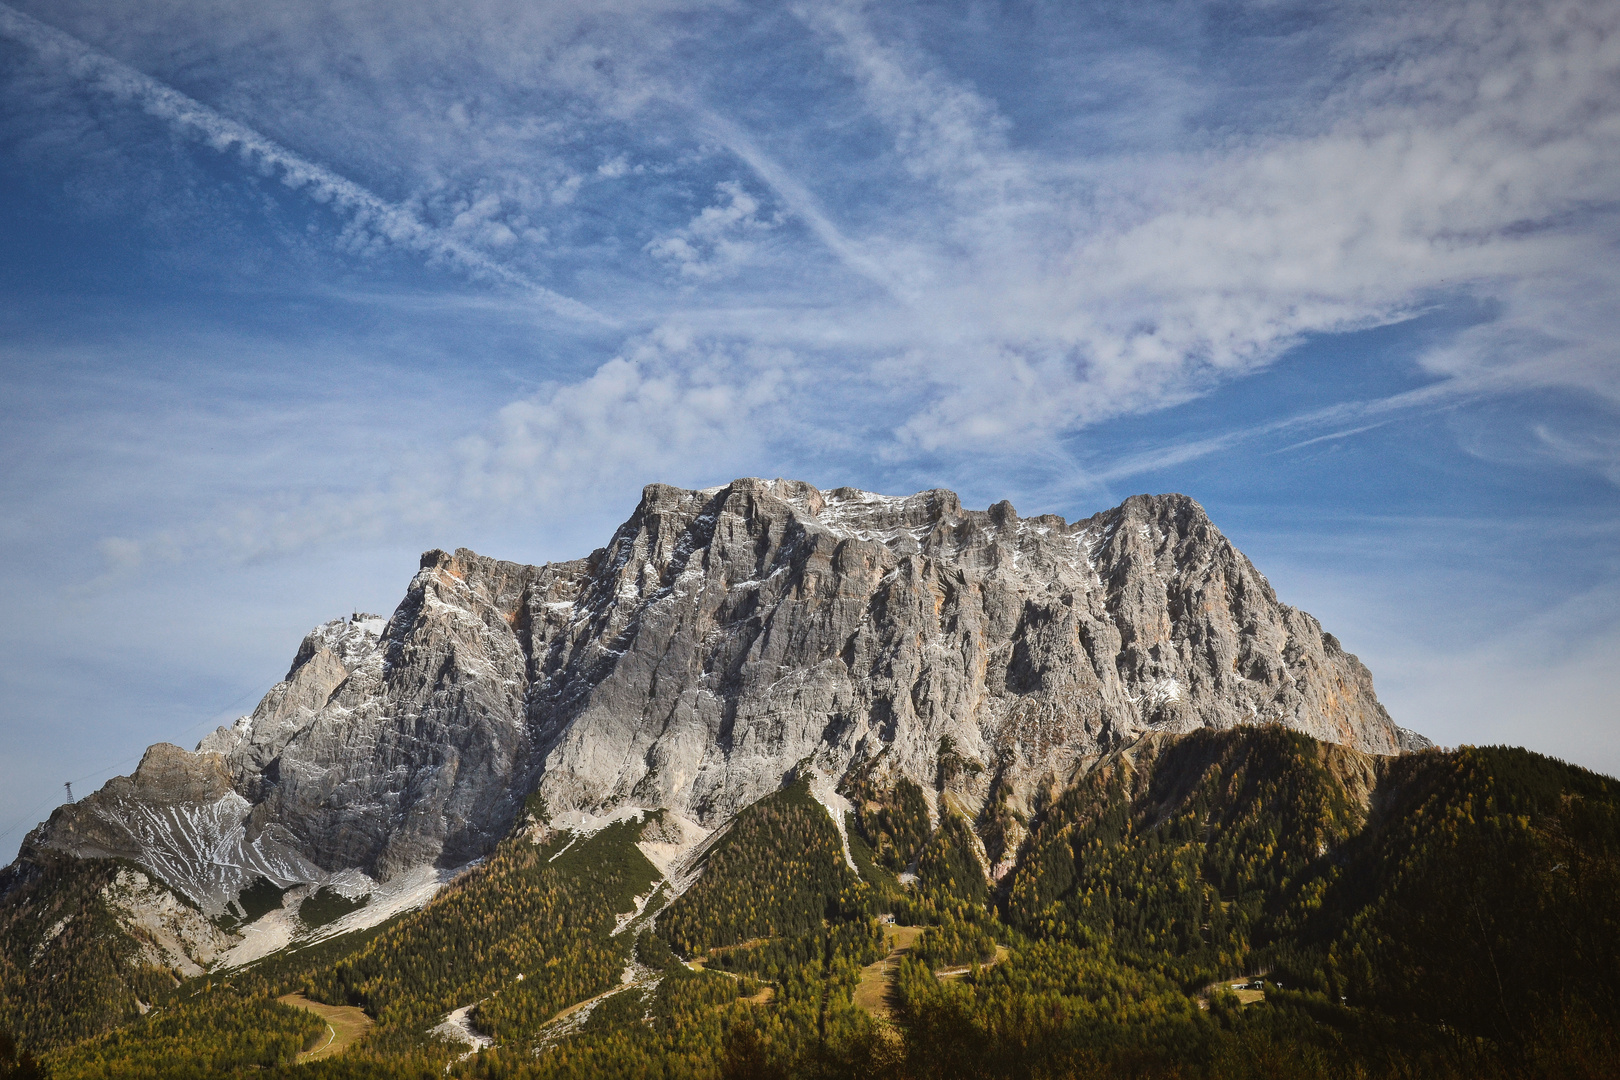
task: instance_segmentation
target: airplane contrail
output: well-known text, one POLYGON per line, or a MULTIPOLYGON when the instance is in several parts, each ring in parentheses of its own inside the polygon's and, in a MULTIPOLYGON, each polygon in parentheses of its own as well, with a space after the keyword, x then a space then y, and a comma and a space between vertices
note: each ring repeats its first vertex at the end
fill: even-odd
POLYGON ((814 196, 785 169, 757 148, 741 127, 712 110, 697 109, 699 124, 742 161, 776 193, 782 200, 843 263, 881 287, 893 298, 905 304, 915 299, 887 268, 842 233, 814 196))
POLYGON ((612 321, 586 304, 541 286, 427 223, 405 207, 391 203, 353 181, 292 152, 266 136, 57 29, 0 2, 0 35, 13 39, 112 97, 138 102, 146 112, 200 138, 222 154, 236 148, 243 157, 279 174, 283 183, 347 214, 351 221, 402 247, 446 258, 476 277, 485 277, 525 290, 553 312, 576 320, 604 324, 612 321))

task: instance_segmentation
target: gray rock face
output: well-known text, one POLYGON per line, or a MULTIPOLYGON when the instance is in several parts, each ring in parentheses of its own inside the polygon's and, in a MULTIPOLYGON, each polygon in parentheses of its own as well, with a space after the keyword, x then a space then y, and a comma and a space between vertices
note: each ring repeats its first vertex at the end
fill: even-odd
POLYGON ((319 871, 300 853, 294 837, 279 826, 250 835, 245 827, 252 805, 234 787, 224 759, 218 753, 192 753, 165 743, 149 748, 133 776, 117 778, 79 802, 58 808, 48 823, 25 840, 23 852, 36 843, 87 858, 123 857, 141 863, 165 882, 216 914, 249 882, 261 876, 281 887, 319 877, 319 871))
MULTIPOLYGON (((993 800, 1027 814, 1103 754, 1146 733, 1273 722, 1370 753, 1394 754, 1427 742, 1395 725, 1375 697, 1369 672, 1310 616, 1278 602, 1270 586, 1188 497, 1143 496, 1073 525, 1054 516, 1020 519, 1008 503, 970 512, 943 489, 900 498, 752 478, 703 492, 653 485, 609 544, 585 559, 533 568, 466 552, 429 552, 393 617, 358 616, 319 627, 303 641, 291 670, 247 718, 206 738, 195 753, 155 746, 136 774, 57 814, 28 841, 90 855, 127 855, 208 905, 220 905, 254 876, 307 883, 354 867, 383 880, 421 864, 455 865, 487 852, 537 788, 554 819, 663 807, 708 830, 806 768, 827 788, 853 775, 913 781, 975 820, 993 800), (165 816, 209 823, 187 830, 130 825, 165 816), (186 871, 212 842, 216 869, 186 871)), ((1015 853, 1020 830, 985 828, 992 862, 1015 853)))
MULTIPOLYGON (((771 790, 800 762, 836 780, 857 769, 910 778, 976 819, 999 785, 1010 808, 1027 813, 1104 752, 1148 732, 1273 722, 1371 753, 1397 754, 1405 737, 1375 699, 1370 674, 1308 615, 1280 603, 1267 582, 1188 497, 1139 497, 1083 522, 1018 517, 1007 502, 973 513, 947 490, 894 499, 846 489, 824 493, 798 482, 746 480, 706 493, 651 486, 634 516, 590 563, 576 595, 526 606, 535 663, 528 713, 538 743, 547 749, 540 785, 551 811, 663 806, 711 827, 771 790)), ((992 860, 1016 850, 1017 833, 992 841, 992 860)))

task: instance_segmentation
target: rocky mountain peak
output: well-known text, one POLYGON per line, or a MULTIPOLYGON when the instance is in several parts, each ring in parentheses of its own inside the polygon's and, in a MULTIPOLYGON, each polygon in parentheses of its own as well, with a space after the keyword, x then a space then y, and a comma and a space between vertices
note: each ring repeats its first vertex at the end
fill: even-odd
POLYGON ((840 792, 908 780, 924 791, 931 813, 960 812, 980 831, 987 865, 1005 864, 1021 843, 1023 822, 1100 758, 1146 734, 1272 722, 1369 753, 1391 754, 1422 741, 1396 727, 1377 701, 1369 673, 1309 616, 1279 602, 1268 583, 1186 495, 1140 495, 1082 521, 1020 516, 1008 501, 971 511, 945 489, 899 497, 753 477, 702 491, 652 484, 606 546, 581 559, 532 567, 463 550, 426 552, 401 604, 388 619, 360 613, 319 626, 302 640, 287 675, 248 716, 204 739, 195 753, 155 746, 135 774, 56 814, 29 842, 88 856, 120 855, 141 863, 212 911, 258 876, 281 885, 390 880, 417 868, 458 866, 487 852, 537 790, 554 821, 581 827, 640 809, 664 809, 671 835, 695 842, 796 775, 842 820, 840 792))
POLYGON ((1403 737, 1376 700, 1368 673, 1307 615, 1279 603, 1267 582, 1185 495, 1135 496, 1117 508, 1072 524, 1052 515, 1022 519, 1008 502, 971 512, 946 490, 893 498, 846 488, 822 492, 799 482, 750 479, 700 492, 653 485, 608 547, 591 558, 578 598, 541 638, 555 664, 542 668, 529 716, 549 747, 540 783, 551 807, 592 816, 626 805, 666 807, 708 828, 780 784, 785 769, 805 761, 836 782, 857 771, 907 778, 975 818, 992 798, 1024 814, 1106 751, 1146 732, 1276 722, 1373 753, 1398 752, 1403 737))

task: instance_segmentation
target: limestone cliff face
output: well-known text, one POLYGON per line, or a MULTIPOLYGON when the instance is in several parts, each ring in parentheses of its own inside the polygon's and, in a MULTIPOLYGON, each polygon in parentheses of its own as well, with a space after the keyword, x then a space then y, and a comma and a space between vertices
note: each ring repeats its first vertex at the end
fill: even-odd
POLYGON ((383 881, 424 865, 455 866, 488 851, 537 789, 554 821, 577 822, 634 807, 671 809, 698 837, 802 770, 827 794, 856 775, 881 783, 905 777, 981 825, 991 862, 1013 855, 1021 833, 982 814, 991 803, 1027 814, 1100 756, 1147 733, 1272 722, 1377 755, 1425 744, 1394 724, 1375 698, 1369 673, 1308 615, 1280 603, 1266 581, 1186 496, 1139 496, 1082 522, 1018 517, 1008 503, 970 512, 943 489, 900 498, 752 478, 702 492, 654 485, 608 545, 585 559, 535 568, 469 553, 429 552, 393 617, 357 616, 318 628, 303 641, 290 672, 245 719, 206 738, 195 753, 155 746, 136 773, 57 813, 29 842, 88 856, 126 855, 215 911, 257 876, 284 885, 335 880, 348 873, 383 881))
POLYGON ((545 758, 539 787, 552 811, 602 812, 623 805, 668 807, 705 826, 717 825, 804 765, 836 782, 855 771, 909 777, 975 819, 999 785, 1012 808, 1026 813, 1102 754, 1145 733, 1273 721, 1362 751, 1392 755, 1408 740, 1375 699, 1370 674, 1308 615, 1280 603, 1264 578, 1215 528, 1198 504, 1184 496, 1141 497, 1074 525, 1050 516, 1021 520, 1006 502, 984 512, 966 511, 950 491, 929 491, 905 499, 747 479, 704 493, 655 486, 566 598, 531 597, 516 620, 528 628, 533 672, 527 715, 545 758))

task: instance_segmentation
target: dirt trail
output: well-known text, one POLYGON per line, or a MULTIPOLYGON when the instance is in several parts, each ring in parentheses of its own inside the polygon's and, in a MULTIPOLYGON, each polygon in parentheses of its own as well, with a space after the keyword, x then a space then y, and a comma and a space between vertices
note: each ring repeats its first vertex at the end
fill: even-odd
POLYGON ((301 1062, 326 1058, 340 1053, 358 1040, 374 1022, 359 1008, 348 1006, 332 1006, 312 1001, 297 992, 277 998, 278 1003, 310 1011, 327 1023, 327 1036, 312 1049, 299 1054, 297 1060, 301 1062))
MULTIPOLYGON (((621 984, 587 999, 569 1005, 552 1016, 541 1029, 543 1040, 550 1041, 569 1033, 582 1025, 596 1005, 607 998, 631 990, 650 992, 662 982, 662 975, 651 969, 632 963, 633 972, 628 968, 621 984)), ((745 948, 771 940, 767 938, 756 938, 738 945, 710 950, 709 954, 684 962, 688 969, 699 972, 706 972, 706 961, 719 953, 735 949, 745 948)), ((774 999, 775 991, 773 987, 765 986, 752 996, 739 999, 756 1004, 767 1004, 774 999)), ((737 974, 725 971, 714 972, 735 979, 741 978, 737 974)))
POLYGON ((705 971, 707 963, 725 953, 749 949, 778 939, 770 937, 756 937, 733 945, 712 947, 703 954, 684 962, 688 968, 695 971, 705 971))
POLYGON ((642 980, 618 985, 582 1001, 577 1002, 562 1009, 543 1025, 543 1029, 549 1029, 575 1016, 583 1010, 587 1010, 609 997, 634 989, 641 989, 653 980, 642 980))
POLYGON ((895 926, 888 929, 890 952, 884 959, 863 968, 854 996, 854 1004, 874 1015, 886 1018, 890 1016, 889 991, 901 956, 911 948, 922 933, 921 927, 895 926))
MULTIPOLYGON (((952 979, 964 977, 972 971, 971 964, 944 969, 935 970, 936 977, 940 979, 952 979)), ((981 965, 981 970, 991 967, 1005 959, 1009 953, 1009 949, 1002 945, 997 945, 994 958, 981 965)))

